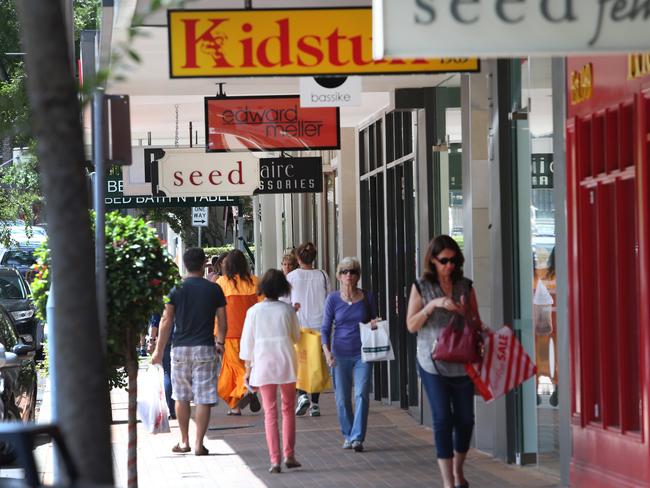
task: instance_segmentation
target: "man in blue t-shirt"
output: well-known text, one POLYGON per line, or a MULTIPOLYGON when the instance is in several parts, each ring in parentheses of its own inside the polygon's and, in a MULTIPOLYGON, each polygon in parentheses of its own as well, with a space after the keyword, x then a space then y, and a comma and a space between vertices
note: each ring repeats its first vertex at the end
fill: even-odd
POLYGON ((188 273, 182 284, 172 289, 161 321, 158 341, 151 360, 153 364, 161 364, 165 347, 173 328, 174 332, 171 356, 171 374, 173 395, 182 440, 171 449, 175 453, 186 453, 191 451, 188 436, 190 413, 190 400, 196 404, 196 438, 193 451, 197 456, 209 454, 203 443, 209 422, 211 407, 217 403, 217 369, 218 355, 223 354, 223 347, 227 330, 225 309, 226 301, 220 286, 203 278, 206 259, 204 251, 199 248, 188 248, 182 257, 188 273), (218 320, 218 335, 215 343, 214 330, 214 321, 216 316, 218 320))

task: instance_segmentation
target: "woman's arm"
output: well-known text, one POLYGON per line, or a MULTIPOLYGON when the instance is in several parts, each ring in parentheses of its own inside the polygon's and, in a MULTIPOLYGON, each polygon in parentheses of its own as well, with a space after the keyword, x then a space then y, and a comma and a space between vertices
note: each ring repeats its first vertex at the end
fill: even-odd
POLYGON ((421 296, 415 284, 412 287, 407 309, 407 328, 411 333, 415 333, 423 327, 429 317, 436 307, 449 308, 447 307, 453 306, 453 300, 446 297, 442 297, 434 299, 425 304, 424 304, 421 296))
POLYGON ((329 294, 327 298, 325 304, 323 316, 323 321, 321 329, 321 335, 322 347, 327 363, 332 368, 335 364, 335 359, 330 350, 330 342, 332 325, 334 318, 334 303, 333 294, 329 294))

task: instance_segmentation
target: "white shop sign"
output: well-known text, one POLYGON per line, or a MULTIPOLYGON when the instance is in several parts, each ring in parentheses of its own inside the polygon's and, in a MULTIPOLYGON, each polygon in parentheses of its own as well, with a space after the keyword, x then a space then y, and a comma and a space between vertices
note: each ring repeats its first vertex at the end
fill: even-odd
POLYGON ((626 52, 650 49, 650 0, 383 0, 373 0, 373 58, 378 59, 385 57, 422 57, 513 56, 610 52, 626 52))
POLYGON ((158 190, 164 192, 166 196, 184 197, 197 196, 250 196, 259 186, 259 159, 249 152, 215 153, 197 152, 191 149, 181 150, 166 150, 164 157, 158 160, 158 190))
MULTIPOLYGON (((361 98, 362 84, 360 76, 349 76, 338 86, 326 87, 321 84, 314 77, 300 77, 300 105, 303 107, 330 107, 361 106, 361 98)), ((334 77, 325 79, 335 85, 338 78, 334 77)))

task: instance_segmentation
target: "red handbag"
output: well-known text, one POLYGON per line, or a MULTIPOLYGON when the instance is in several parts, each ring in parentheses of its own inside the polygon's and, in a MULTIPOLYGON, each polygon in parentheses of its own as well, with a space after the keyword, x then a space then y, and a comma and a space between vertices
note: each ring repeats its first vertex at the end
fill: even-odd
POLYGON ((483 339, 478 329, 472 325, 469 320, 459 320, 463 317, 458 314, 453 314, 448 324, 442 331, 434 344, 432 351, 431 356, 434 361, 443 361, 453 363, 476 363, 481 361, 482 353, 482 345, 483 339))

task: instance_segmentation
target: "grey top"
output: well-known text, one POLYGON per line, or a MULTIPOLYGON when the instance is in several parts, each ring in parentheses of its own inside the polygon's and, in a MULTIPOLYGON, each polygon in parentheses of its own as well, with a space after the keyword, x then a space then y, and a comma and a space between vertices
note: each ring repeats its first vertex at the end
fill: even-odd
MULTIPOLYGON (((436 361, 437 371, 431 358, 432 348, 442 330, 448 325, 453 313, 445 308, 436 307, 423 326, 417 334, 417 359, 420 366, 428 373, 454 377, 467 375, 463 364, 440 361, 436 361)), ((445 296, 444 292, 438 283, 433 284, 428 280, 421 278, 416 281, 422 298, 423 305, 436 298, 445 296)), ((465 277, 453 284, 452 295, 452 300, 461 302, 461 296, 465 296, 465 302, 468 303, 473 282, 465 277)))

